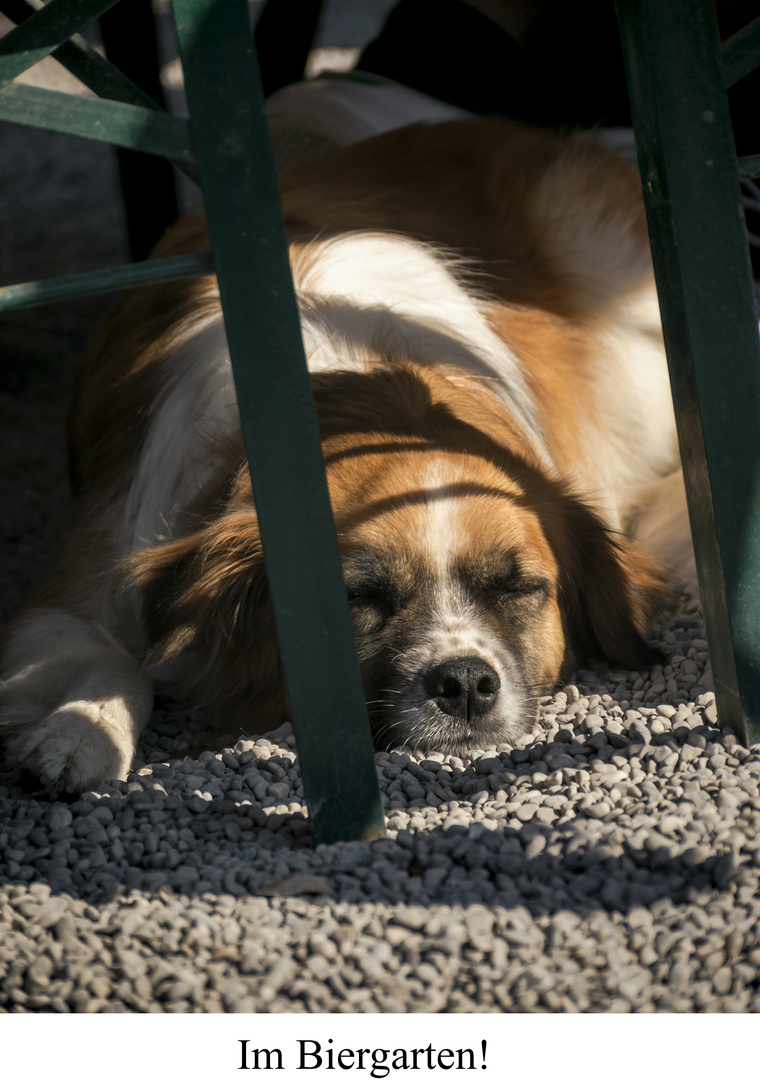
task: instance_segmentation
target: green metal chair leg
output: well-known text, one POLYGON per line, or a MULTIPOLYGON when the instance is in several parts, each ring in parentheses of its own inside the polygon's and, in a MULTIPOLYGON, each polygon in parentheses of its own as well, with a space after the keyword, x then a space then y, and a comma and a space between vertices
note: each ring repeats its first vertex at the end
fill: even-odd
POLYGON ((760 740, 760 345, 745 232, 739 197, 738 173, 712 0, 618 0, 618 11, 667 352, 721 727, 730 725, 741 739, 760 740))
POLYGON ((305 790, 315 842, 381 836, 383 821, 373 750, 327 488, 316 416, 302 344, 277 187, 245 0, 173 0, 191 120, 192 138, 198 162, 263 545, 305 790))

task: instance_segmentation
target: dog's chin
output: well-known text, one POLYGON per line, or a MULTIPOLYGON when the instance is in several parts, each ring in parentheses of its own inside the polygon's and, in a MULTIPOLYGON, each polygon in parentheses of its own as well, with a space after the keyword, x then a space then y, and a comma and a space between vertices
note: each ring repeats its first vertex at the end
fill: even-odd
POLYGON ((506 719, 497 717, 468 721, 452 717, 429 702, 425 707, 405 710, 403 715, 370 715, 375 751, 389 751, 405 747, 417 752, 435 752, 459 756, 468 756, 475 752, 506 743, 512 745, 522 736, 529 733, 535 725, 537 712, 526 705, 517 716, 506 719))

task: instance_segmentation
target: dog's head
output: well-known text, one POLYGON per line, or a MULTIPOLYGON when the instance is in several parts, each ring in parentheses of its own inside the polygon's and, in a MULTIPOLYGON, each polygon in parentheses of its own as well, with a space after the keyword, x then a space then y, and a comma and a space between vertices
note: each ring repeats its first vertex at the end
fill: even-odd
POLYGON ((659 582, 647 562, 609 534, 597 515, 527 455, 504 407, 476 381, 406 364, 365 374, 332 374, 316 378, 316 395, 322 422, 326 461, 359 657, 376 744, 383 747, 405 743, 424 749, 458 751, 514 739, 533 726, 537 699, 583 656, 597 654, 633 669, 654 659, 643 637, 653 604, 661 598, 659 582))
MULTIPOLYGON (((643 635, 662 588, 648 562, 608 532, 597 515, 526 453, 503 405, 474 380, 402 363, 363 373, 333 372, 313 377, 328 478, 370 716, 377 747, 410 744, 420 748, 459 751, 514 739, 533 726, 536 699, 585 655, 598 654, 622 666, 638 668, 654 659, 643 635)), ((216 503, 225 509, 198 533, 139 555, 133 565, 144 590, 150 660, 162 663, 185 654, 198 684, 244 722, 241 709, 263 712, 268 726, 283 719, 286 707, 249 485, 243 469, 216 503)))

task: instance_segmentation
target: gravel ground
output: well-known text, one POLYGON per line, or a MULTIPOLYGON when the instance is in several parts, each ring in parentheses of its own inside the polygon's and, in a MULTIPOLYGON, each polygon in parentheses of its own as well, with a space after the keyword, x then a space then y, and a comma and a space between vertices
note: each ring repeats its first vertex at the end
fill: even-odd
POLYGON ((386 840, 311 847, 294 744, 286 730, 224 750, 187 754, 203 730, 199 717, 179 732, 177 717, 157 714, 132 776, 66 802, 30 797, 1 774, 0 1009, 16 1012, 512 1012, 746 1012, 760 1005, 760 836, 760 755, 714 729, 714 696, 701 685, 706 650, 697 606, 685 596, 661 637, 670 663, 636 675, 605 668, 586 672, 542 704, 540 729, 515 747, 499 746, 470 760, 402 751, 376 755, 389 826, 386 840))
MULTIPOLYGON (((209 749, 202 719, 157 710, 131 777, 68 801, 46 801, 0 770, 0 1012, 748 1012, 760 1006, 760 753, 717 731, 701 614, 693 598, 684 594, 657 633, 669 663, 640 674, 597 667, 542 703, 539 728, 516 747, 500 746, 471 759, 400 752, 376 755, 387 815, 388 836, 369 845, 311 846, 292 735, 286 730, 218 752, 209 749)), ((3 614, 14 612, 55 556, 71 514, 65 482, 64 421, 77 356, 109 302, 97 299, 14 313, 0 324, 2 587, 3 614)), ((126 256, 112 153, 104 147, 3 126, 0 180, 5 216, 0 272, 7 281, 113 263, 126 256)))

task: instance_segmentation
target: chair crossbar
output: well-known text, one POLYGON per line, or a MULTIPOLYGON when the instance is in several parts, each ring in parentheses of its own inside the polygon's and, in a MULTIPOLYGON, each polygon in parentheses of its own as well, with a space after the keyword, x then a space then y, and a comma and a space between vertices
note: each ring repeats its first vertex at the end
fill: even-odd
POLYGON ((214 272, 213 259, 210 253, 203 253, 152 260, 77 274, 16 284, 0 288, 0 311, 7 311, 56 301, 112 292, 189 277, 206 275, 214 272))
POLYGON ((725 84, 727 88, 734 84, 755 68, 760 65, 760 16, 726 41, 721 48, 722 67, 725 84))
POLYGON ((0 42, 0 88, 7 85, 15 78, 51 53, 75 33, 82 29, 115 4, 119 0, 76 0, 76 4, 68 0, 51 0, 48 4, 7 34, 0 42))
POLYGON ((29 126, 82 137, 167 158, 183 169, 192 179, 196 178, 188 121, 168 114, 158 109, 151 109, 116 101, 88 98, 34 86, 13 84, 0 93, 0 119, 29 126))
MULTIPOLYGON (((161 108, 152 98, 104 57, 79 34, 74 35, 49 54, 89 89, 99 96, 126 103, 156 109, 161 108)), ((0 0, 0 11, 18 25, 32 17, 38 8, 27 0, 0 0)))

